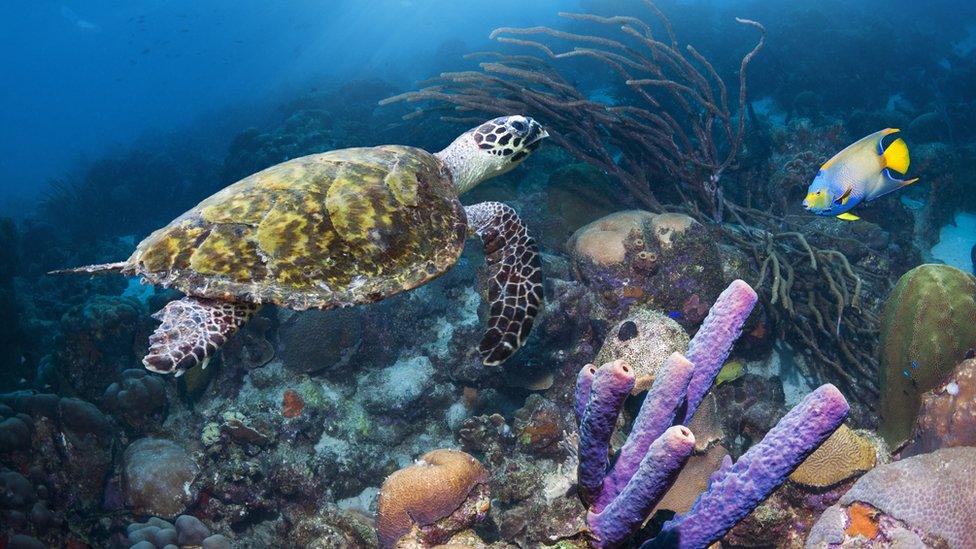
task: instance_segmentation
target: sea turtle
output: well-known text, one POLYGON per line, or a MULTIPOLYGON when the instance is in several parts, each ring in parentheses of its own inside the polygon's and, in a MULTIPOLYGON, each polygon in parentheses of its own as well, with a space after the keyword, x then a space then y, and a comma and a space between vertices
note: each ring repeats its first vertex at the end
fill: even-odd
POLYGON ((143 281, 180 290, 187 296, 171 302, 153 316, 162 322, 149 338, 150 348, 142 363, 152 372, 180 374, 197 364, 205 365, 218 348, 266 302, 296 310, 334 308, 374 302, 421 285, 443 274, 458 260, 469 232, 481 237, 489 270, 487 294, 490 320, 478 350, 485 364, 500 364, 523 345, 542 302, 540 259, 536 244, 515 211, 507 205, 491 201, 463 207, 457 197, 487 179, 511 170, 532 153, 549 134, 532 118, 516 115, 492 119, 460 135, 445 150, 432 154, 418 148, 394 145, 344 149, 296 158, 255 173, 219 191, 143 240, 126 261, 64 270, 55 273, 117 273, 142 276, 143 281))

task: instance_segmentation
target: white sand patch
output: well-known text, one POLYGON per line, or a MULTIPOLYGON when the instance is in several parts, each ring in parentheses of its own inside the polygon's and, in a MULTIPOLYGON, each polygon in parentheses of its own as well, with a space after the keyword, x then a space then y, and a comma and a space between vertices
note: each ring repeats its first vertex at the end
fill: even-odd
POLYGON ((931 250, 931 255, 935 259, 962 270, 967 273, 974 273, 974 267, 971 255, 973 246, 976 245, 976 214, 961 212, 955 216, 955 225, 947 225, 941 228, 939 241, 931 250))

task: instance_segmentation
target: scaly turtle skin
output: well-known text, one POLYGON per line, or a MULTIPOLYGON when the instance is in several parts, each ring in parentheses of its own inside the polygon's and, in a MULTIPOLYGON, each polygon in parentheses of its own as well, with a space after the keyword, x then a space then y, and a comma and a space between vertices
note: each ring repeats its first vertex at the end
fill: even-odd
POLYGON ((540 261, 535 243, 512 208, 494 201, 463 207, 457 197, 484 180, 510 170, 536 149, 547 134, 531 117, 512 116, 493 119, 459 136, 450 146, 435 155, 416 148, 394 145, 340 150, 293 159, 265 169, 223 189, 143 240, 127 261, 58 272, 140 275, 146 282, 174 288, 188 294, 153 315, 162 322, 152 337, 144 363, 151 371, 180 373, 197 364, 205 364, 219 348, 264 302, 299 310, 314 308, 325 309, 374 302, 425 283, 447 271, 458 260, 469 232, 481 237, 489 270, 489 324, 478 350, 486 364, 500 364, 524 343, 542 300, 540 261))

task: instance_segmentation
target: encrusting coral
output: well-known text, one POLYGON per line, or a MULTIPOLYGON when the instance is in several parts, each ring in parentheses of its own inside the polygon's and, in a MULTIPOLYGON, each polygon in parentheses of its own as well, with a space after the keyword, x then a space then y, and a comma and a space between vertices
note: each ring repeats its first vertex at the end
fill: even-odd
POLYGON ((720 292, 725 281, 719 249, 707 228, 690 216, 678 213, 655 213, 639 210, 618 212, 601 218, 577 230, 567 244, 577 276, 604 299, 612 308, 624 310, 635 304, 646 304, 658 310, 667 311, 685 327, 697 325, 707 312, 706 304, 712 302, 720 292))
POLYGON ((922 403, 909 444, 901 451, 902 458, 934 451, 941 448, 960 446, 976 446, 976 359, 970 359, 960 363, 945 382, 922 396, 922 403))
POLYGON ((377 517, 377 525, 381 547, 388 548, 396 546, 402 537, 409 535, 423 545, 432 546, 446 541, 455 533, 466 529, 486 516, 489 504, 487 489, 487 471, 475 458, 461 451, 440 449, 426 453, 412 465, 395 472, 385 480, 379 494, 377 517))
MULTIPOLYGON (((618 415, 635 382, 632 369, 620 360, 596 368, 589 364, 579 373, 576 394, 576 406, 580 421, 578 482, 580 496, 590 509, 586 519, 595 546, 612 547, 621 544, 638 529, 673 482, 695 448, 695 437, 688 428, 674 423, 688 423, 717 376, 756 301, 756 293, 743 281, 735 281, 720 295, 689 347, 687 357, 672 353, 646 397, 629 436, 612 467, 608 470, 609 443, 618 415)), ((690 511, 664 524, 662 532, 644 546, 704 547, 720 538, 786 480, 787 476, 840 425, 850 409, 837 388, 827 384, 814 391, 789 412, 760 442, 751 448, 734 464, 728 455, 690 511)))

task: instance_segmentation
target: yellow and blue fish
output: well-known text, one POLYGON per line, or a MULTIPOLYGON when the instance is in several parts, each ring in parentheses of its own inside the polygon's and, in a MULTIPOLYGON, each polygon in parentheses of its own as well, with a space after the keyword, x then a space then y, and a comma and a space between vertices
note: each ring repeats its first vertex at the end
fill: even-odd
POLYGON ((899 179, 907 172, 910 163, 909 150, 904 140, 898 137, 884 147, 884 138, 900 130, 888 128, 867 136, 850 145, 823 164, 808 190, 803 206, 812 213, 825 216, 834 216, 851 222, 860 218, 848 212, 863 202, 868 202, 913 183, 919 179, 899 179))

